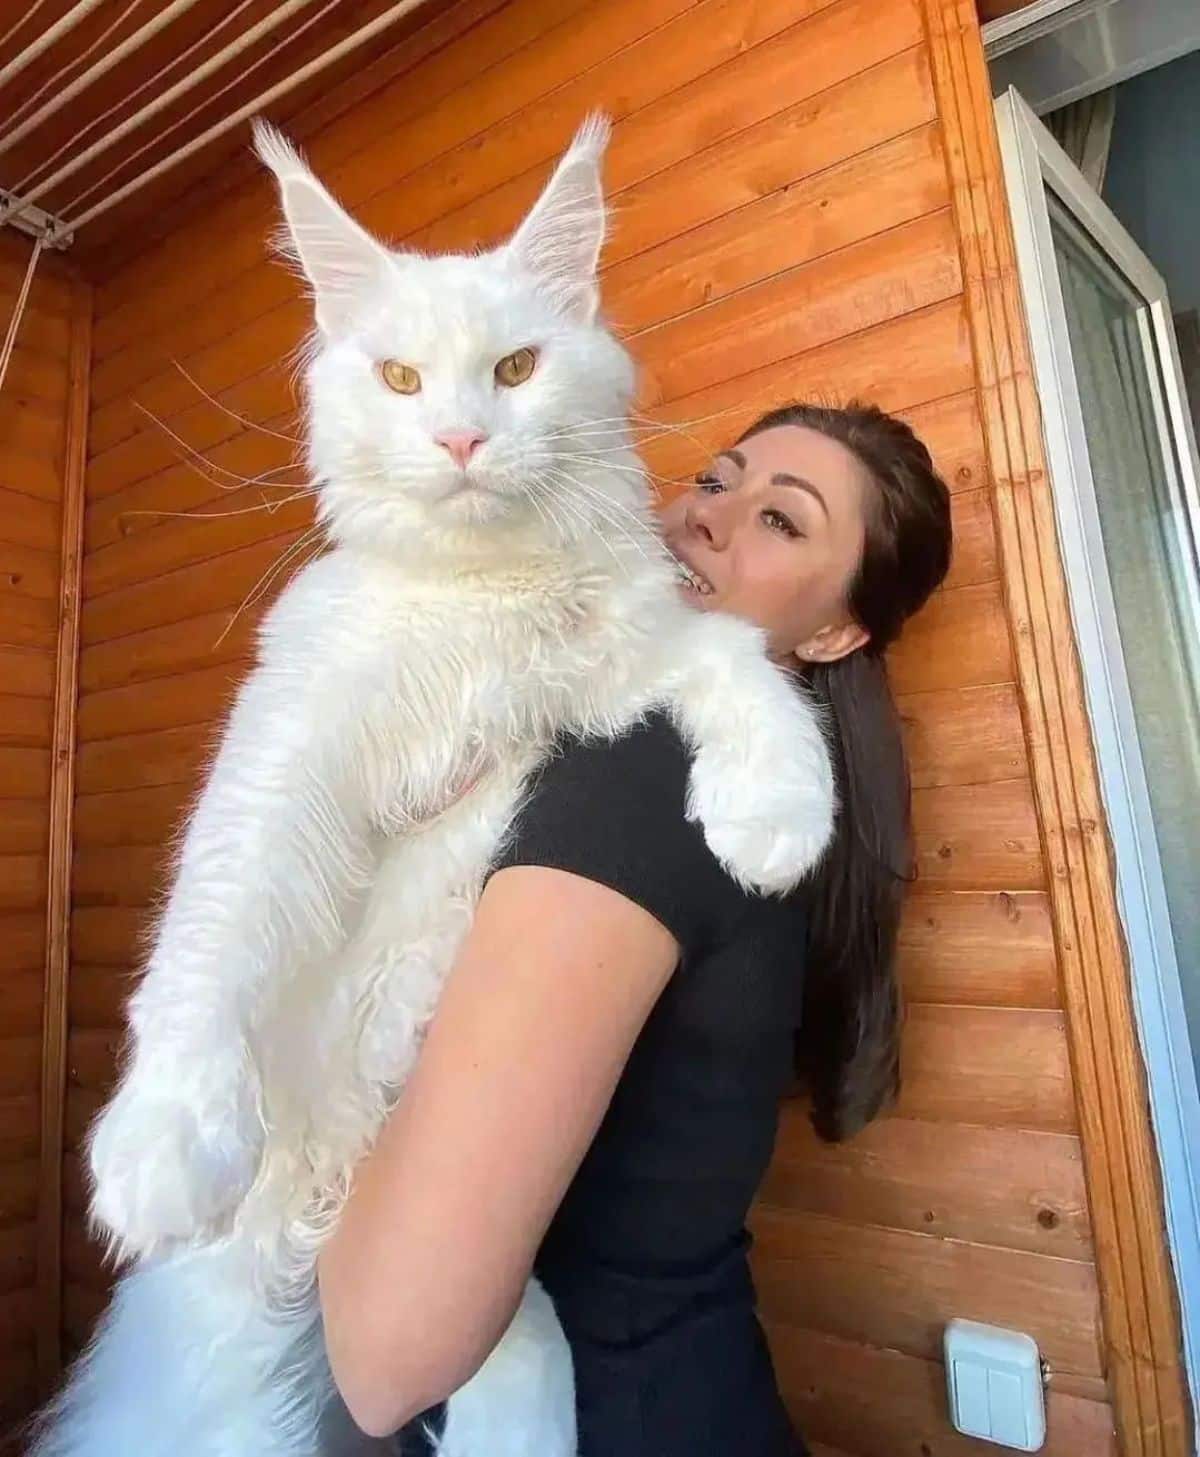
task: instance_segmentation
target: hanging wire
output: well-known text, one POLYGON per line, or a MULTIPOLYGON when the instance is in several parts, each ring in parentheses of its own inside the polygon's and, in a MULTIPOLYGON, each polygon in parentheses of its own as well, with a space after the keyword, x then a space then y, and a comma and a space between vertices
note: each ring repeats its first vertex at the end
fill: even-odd
POLYGON ((104 174, 59 209, 63 214, 76 209, 89 197, 141 156, 158 146, 167 137, 185 125, 234 87, 239 85, 256 70, 292 44, 343 0, 327 0, 323 6, 270 48, 266 53, 237 74, 216 91, 199 102, 181 117, 132 152, 125 156, 104 174))
POLYGON ((44 238, 40 236, 35 239, 28 264, 14 307, 0 355, 0 389, 2 389, 11 357, 14 350, 18 330, 23 317, 35 270, 45 243, 44 238))
MULTIPOLYGON (((41 173, 51 166, 67 151, 78 144, 108 118, 128 105, 187 61, 196 51, 204 48, 226 27, 257 0, 240 0, 233 10, 220 18, 211 29, 165 63, 161 71, 149 77, 124 95, 98 115, 85 123, 77 134, 63 143, 51 154, 37 163, 29 173, 9 190, 18 195, 41 173)), ((5 142, 0 142, 0 151, 4 149, 5 142)))

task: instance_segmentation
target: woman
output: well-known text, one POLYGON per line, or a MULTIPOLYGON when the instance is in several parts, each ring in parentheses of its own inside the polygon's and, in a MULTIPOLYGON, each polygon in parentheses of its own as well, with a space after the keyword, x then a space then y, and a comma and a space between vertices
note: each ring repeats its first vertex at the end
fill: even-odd
POLYGON ((839 410, 797 404, 764 415, 665 512, 665 534, 699 610, 731 612, 763 626, 771 653, 828 706, 842 793, 837 838, 815 880, 784 901, 747 895, 725 874, 684 812, 689 757, 667 719, 657 717, 616 743, 568 744, 543 770, 489 881, 414 1075, 357 1182, 319 1271, 327 1341, 338 1386, 362 1429, 383 1436, 443 1400, 478 1368, 509 1322, 532 1266, 553 1298, 574 1356, 581 1457, 783 1457, 803 1450, 790 1430, 754 1306, 743 1220, 772 1151, 779 1101, 792 1077, 794 1031, 820 1134, 846 1138, 878 1113, 898 1085, 898 996, 892 968, 900 901, 910 870, 907 767, 881 655, 946 574, 951 540, 948 492, 910 428, 868 405, 839 410))

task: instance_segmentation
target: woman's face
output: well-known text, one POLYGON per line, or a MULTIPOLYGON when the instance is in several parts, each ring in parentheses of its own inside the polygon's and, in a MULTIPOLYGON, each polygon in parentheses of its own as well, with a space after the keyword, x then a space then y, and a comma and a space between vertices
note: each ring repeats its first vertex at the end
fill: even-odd
POLYGON ((846 598, 860 560, 864 542, 864 510, 874 483, 858 458, 839 443, 808 427, 787 424, 766 430, 721 453, 663 513, 664 536, 670 550, 699 581, 682 589, 700 609, 727 612, 765 628, 771 653, 777 660, 832 661, 860 647, 868 635, 850 614, 846 598))

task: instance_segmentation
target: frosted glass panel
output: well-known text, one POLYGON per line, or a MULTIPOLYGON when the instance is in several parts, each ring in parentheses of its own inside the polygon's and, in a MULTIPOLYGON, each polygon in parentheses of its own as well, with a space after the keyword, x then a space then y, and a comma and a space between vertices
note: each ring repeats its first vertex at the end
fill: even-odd
POLYGON ((1048 201, 1103 539, 1164 877, 1194 1060, 1200 1068, 1200 645, 1197 631, 1196 550, 1181 497, 1176 461, 1158 418, 1161 384, 1147 329, 1146 305, 1050 194, 1048 201))

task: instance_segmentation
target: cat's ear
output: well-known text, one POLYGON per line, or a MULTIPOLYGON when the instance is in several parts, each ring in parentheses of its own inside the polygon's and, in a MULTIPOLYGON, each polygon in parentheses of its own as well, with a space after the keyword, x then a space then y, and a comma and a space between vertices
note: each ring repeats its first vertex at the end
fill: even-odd
POLYGON ((361 306, 362 296, 383 280, 389 269, 388 252, 343 210, 307 166, 297 150, 275 128, 256 119, 253 130, 256 153, 278 180, 286 228, 281 247, 298 261, 313 288, 317 324, 329 338, 344 333, 361 306))
POLYGON ((507 246, 520 265, 536 277, 555 302, 570 317, 590 323, 598 308, 597 264, 605 234, 605 211, 600 168, 611 128, 605 116, 593 115, 584 122, 534 207, 507 246))

